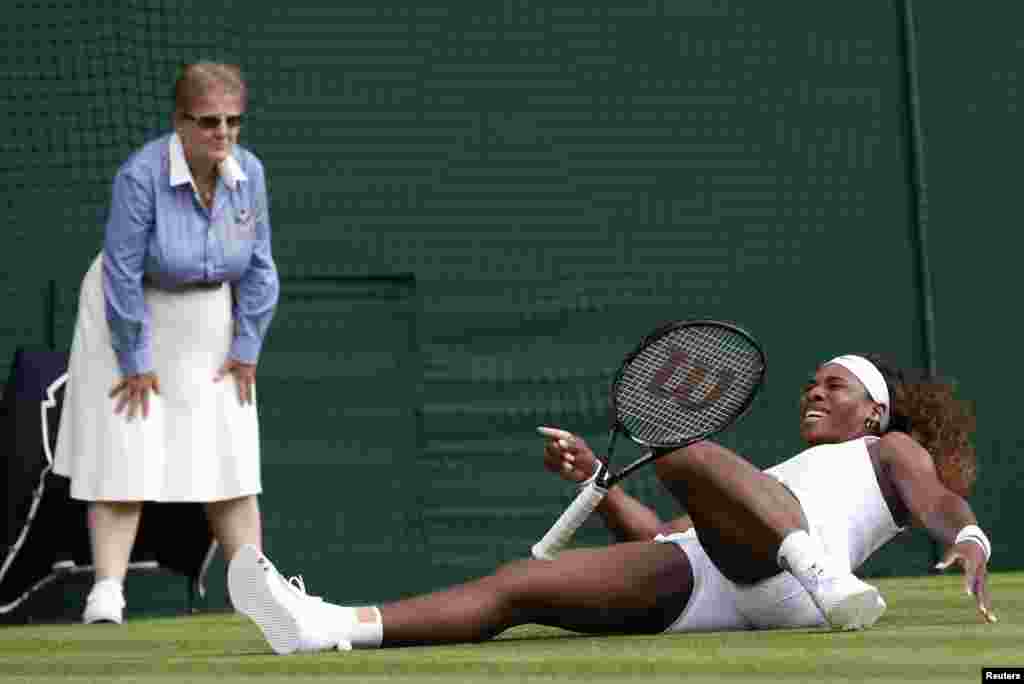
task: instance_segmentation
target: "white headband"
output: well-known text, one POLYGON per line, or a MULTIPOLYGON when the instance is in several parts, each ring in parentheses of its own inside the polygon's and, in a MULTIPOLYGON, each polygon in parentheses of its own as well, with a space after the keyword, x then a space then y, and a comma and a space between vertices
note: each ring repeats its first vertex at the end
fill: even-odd
POLYGON ((887 384, 881 372, 869 359, 856 355, 843 355, 826 362, 826 364, 836 364, 842 366, 852 373, 865 387, 871 399, 883 407, 880 420, 880 432, 884 432, 889 424, 890 412, 890 397, 887 384))

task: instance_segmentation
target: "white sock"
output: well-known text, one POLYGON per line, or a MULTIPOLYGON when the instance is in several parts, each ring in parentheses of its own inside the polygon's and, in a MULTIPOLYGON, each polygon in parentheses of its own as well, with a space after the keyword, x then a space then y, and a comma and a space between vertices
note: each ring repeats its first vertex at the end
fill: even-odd
POLYGON ((90 592, 101 590, 106 587, 109 587, 123 594, 123 582, 120 578, 108 577, 106 578, 100 579, 95 582, 90 592))
POLYGON ((373 611, 373 620, 368 622, 359 620, 359 612, 365 608, 359 608, 327 604, 332 614, 331 635, 332 640, 349 643, 352 648, 364 649, 379 648, 382 642, 382 635, 383 629, 380 611, 374 606, 366 607, 373 611))
POLYGON ((382 615, 376 606, 368 606, 374 615, 374 619, 369 622, 362 621, 358 617, 358 612, 363 609, 356 609, 356 617, 354 624, 350 641, 354 648, 378 648, 382 645, 383 633, 382 615))
POLYGON ((804 530, 795 530, 787 535, 782 542, 777 553, 777 561, 780 566, 794 575, 807 591, 815 596, 818 586, 819 580, 828 569, 829 564, 826 552, 821 545, 817 542, 804 530))

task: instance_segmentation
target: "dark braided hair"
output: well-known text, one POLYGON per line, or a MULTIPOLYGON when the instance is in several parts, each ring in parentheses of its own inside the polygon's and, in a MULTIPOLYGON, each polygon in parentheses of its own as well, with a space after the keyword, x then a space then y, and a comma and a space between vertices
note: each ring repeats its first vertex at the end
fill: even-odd
POLYGON ((928 451, 934 461, 940 480, 952 491, 964 497, 968 496, 977 476, 976 454, 970 438, 977 426, 972 403, 955 397, 955 383, 921 372, 901 369, 877 354, 864 354, 882 373, 890 391, 891 417, 887 431, 899 431, 910 435, 928 451))

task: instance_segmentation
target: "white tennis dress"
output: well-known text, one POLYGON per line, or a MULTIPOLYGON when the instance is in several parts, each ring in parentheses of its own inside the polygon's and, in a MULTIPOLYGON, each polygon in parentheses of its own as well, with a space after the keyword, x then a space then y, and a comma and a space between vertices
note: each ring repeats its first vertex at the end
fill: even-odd
POLYGON ((235 380, 229 375, 216 384, 213 376, 228 357, 233 329, 230 286, 225 284, 218 289, 192 289, 174 293, 146 286, 144 296, 151 316, 153 369, 159 379, 161 395, 150 395, 150 416, 126 421, 126 410, 115 416, 116 400, 108 397, 110 391, 122 378, 106 321, 102 255, 93 262, 82 283, 53 472, 71 478, 71 497, 78 500, 188 502, 208 502, 261 493, 257 405, 240 405, 235 380))

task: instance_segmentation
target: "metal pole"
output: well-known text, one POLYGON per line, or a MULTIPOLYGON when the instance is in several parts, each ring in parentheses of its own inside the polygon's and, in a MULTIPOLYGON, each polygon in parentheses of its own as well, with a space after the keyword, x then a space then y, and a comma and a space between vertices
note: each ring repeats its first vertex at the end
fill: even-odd
POLYGON ((929 209, 925 163, 925 144, 921 121, 921 110, 918 80, 916 33, 912 0, 903 0, 903 18, 904 82, 906 94, 909 135, 908 148, 910 182, 912 198, 911 210, 917 256, 920 302, 922 313, 922 350, 926 369, 934 376, 937 372, 935 329, 934 294, 928 246, 928 233, 929 209))
MULTIPOLYGON (((903 0, 902 27, 904 66, 904 84, 907 107, 908 136, 907 141, 909 183, 912 199, 910 206, 916 252, 921 315, 921 333, 923 361, 930 376, 934 377, 937 373, 934 297, 933 283, 928 246, 928 228, 929 212, 925 157, 925 143, 921 120, 921 108, 918 78, 917 45, 913 0, 903 0)), ((933 541, 931 545, 932 567, 941 557, 941 548, 933 541)))

